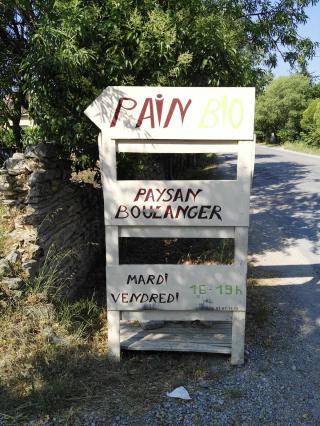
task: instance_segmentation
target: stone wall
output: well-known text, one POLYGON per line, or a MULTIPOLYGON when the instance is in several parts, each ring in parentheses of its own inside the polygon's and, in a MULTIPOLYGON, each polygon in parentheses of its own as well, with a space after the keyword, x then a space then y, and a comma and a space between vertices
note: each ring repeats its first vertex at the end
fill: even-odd
MULTIPOLYGON (((26 277, 34 277, 43 264, 47 256, 53 256, 57 255, 64 258, 59 265, 60 276, 66 278, 71 290, 85 284, 96 262, 104 258, 104 234, 102 190, 90 184, 71 180, 71 171, 69 162, 59 159, 59 154, 53 145, 41 144, 36 147, 28 150, 23 154, 17 153, 5 162, 4 168, 0 169, 0 204, 6 205, 12 229, 9 235, 10 249, 6 257, 0 260, 0 274, 3 280, 8 281, 5 276, 10 274, 10 264, 18 262, 26 277)), ((11 285, 16 286, 11 279, 11 285)))

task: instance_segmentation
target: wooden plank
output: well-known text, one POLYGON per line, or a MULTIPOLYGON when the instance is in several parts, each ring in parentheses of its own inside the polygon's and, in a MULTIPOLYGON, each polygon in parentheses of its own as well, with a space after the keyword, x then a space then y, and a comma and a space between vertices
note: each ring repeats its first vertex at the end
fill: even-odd
MULTIPOLYGON (((104 199, 104 205, 106 209, 106 196, 110 183, 116 181, 116 158, 115 145, 114 141, 108 141, 108 140, 104 132, 102 132, 99 146, 100 160, 102 171, 102 179, 104 199), (100 149, 106 146, 106 149, 100 149)), ((120 362, 120 312, 116 310, 112 310, 107 312, 108 320, 108 358, 113 361, 120 362)), ((114 226, 105 227, 106 255, 106 265, 119 265, 119 250, 118 245, 119 241, 118 234, 118 228, 114 226)), ((106 276, 106 283, 108 288, 108 276, 106 276)))
POLYGON ((155 330, 142 330, 140 326, 135 324, 127 324, 121 325, 121 347, 125 349, 134 350, 179 351, 195 352, 214 353, 223 353, 227 354, 231 352, 231 322, 221 322, 215 323, 210 328, 183 326, 168 323, 166 326, 155 330))
MULTIPOLYGON (((113 361, 120 361, 120 312, 117 310, 107 310, 108 324, 108 358, 113 361)), ((118 227, 106 227, 105 236, 106 234, 106 265, 117 265, 119 262, 118 237, 118 227)), ((109 279, 106 268, 106 278, 107 290, 109 283, 109 279)))
POLYGON ((244 349, 245 327, 245 312, 233 312, 232 329, 232 342, 231 365, 240 365, 244 363, 244 349))
POLYGON ((110 183, 116 182, 117 178, 117 170, 115 141, 107 137, 105 131, 101 131, 101 141, 99 145, 99 155, 101 172, 102 186, 104 194, 108 192, 108 187, 110 183))
POLYGON ((171 336, 173 340, 180 341, 184 336, 188 336, 193 337, 194 333, 198 333, 196 339, 200 342, 207 342, 212 336, 216 336, 217 340, 217 344, 226 341, 231 343, 231 321, 227 326, 223 323, 219 325, 219 323, 214 323, 214 325, 209 327, 193 326, 189 324, 185 324, 181 326, 173 324, 167 324, 163 327, 159 327, 155 333, 150 333, 150 330, 140 329, 139 325, 129 325, 127 324, 123 326, 120 321, 121 326, 121 330, 125 333, 130 333, 134 334, 138 328, 141 335, 146 336, 148 339, 153 340, 159 337, 171 336), (227 335, 226 331, 230 331, 227 335))
POLYGON ((202 141, 201 143, 192 141, 183 141, 179 142, 168 140, 161 141, 147 140, 138 140, 140 141, 132 140, 116 140, 116 146, 117 152, 144 153, 151 153, 155 154, 166 153, 178 153, 176 154, 191 153, 195 154, 198 153, 238 153, 238 144, 233 141, 226 141, 223 143, 218 143, 215 141, 202 141))
POLYGON ((149 343, 151 342, 137 341, 139 342, 134 342, 129 345, 124 342, 120 345, 123 349, 132 350, 149 351, 170 352, 184 352, 207 353, 211 353, 230 354, 231 350, 229 347, 225 346, 220 347, 214 344, 211 345, 207 344, 202 344, 190 342, 185 342, 184 344, 176 345, 165 341, 155 342, 149 343))
POLYGON ((242 188, 242 193, 246 195, 250 195, 251 182, 252 178, 252 171, 253 165, 252 161, 253 153, 255 145, 253 141, 239 141, 239 148, 237 166, 237 181, 241 184, 242 188))
POLYGON ((255 88, 223 87, 190 87, 133 87, 107 87, 97 99, 86 109, 85 113, 100 129, 105 128, 109 137, 117 139, 159 139, 226 140, 253 139, 254 104, 255 88))
POLYGON ((107 311, 108 327, 108 350, 107 354, 109 359, 112 361, 119 362, 120 360, 120 311, 109 310, 107 311))
POLYGON ((118 227, 114 226, 106 226, 105 228, 106 254, 106 264, 109 265, 118 265, 119 263, 119 257, 118 236, 118 227))
POLYGON ((148 321, 152 320, 161 321, 193 321, 197 320, 204 321, 232 321, 232 312, 201 311, 150 311, 124 311, 122 314, 122 319, 125 320, 148 321))
POLYGON ((249 219, 249 187, 245 190, 242 182, 234 181, 176 181, 124 181, 110 182, 105 192, 105 221, 106 225, 134 226, 149 225, 159 226, 247 226, 249 219))
POLYGON ((254 135, 254 139, 252 148, 251 153, 252 153, 251 168, 251 185, 250 190, 252 186, 252 184, 254 174, 255 160, 255 156, 256 140, 256 135, 254 135))
POLYGON ((180 227, 144 226, 121 226, 119 229, 119 236, 129 238, 129 237, 140 238, 234 238, 235 232, 235 227, 194 227, 190 226, 180 227))
POLYGON ((125 311, 130 310, 197 310, 240 311, 245 309, 246 288, 241 275, 241 267, 233 265, 229 266, 223 265, 127 265, 114 266, 107 266, 107 303, 108 309, 125 311))
POLYGON ((236 227, 235 230, 235 259, 234 257, 235 264, 237 264, 242 267, 246 268, 247 264, 248 239, 248 227, 236 227))

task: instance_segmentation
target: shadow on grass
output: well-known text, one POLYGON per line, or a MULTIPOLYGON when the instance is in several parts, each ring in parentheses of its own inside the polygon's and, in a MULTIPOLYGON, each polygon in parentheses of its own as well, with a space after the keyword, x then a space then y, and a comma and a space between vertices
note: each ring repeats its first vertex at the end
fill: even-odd
MULTIPOLYGON (((173 353, 151 353, 143 352, 135 353, 123 351, 120 365, 110 363, 104 356, 95 356, 89 352, 87 347, 70 348, 64 347, 52 347, 48 350, 39 351, 34 359, 30 361, 33 367, 27 377, 17 377, 1 387, 0 410, 0 417, 14 424, 31 419, 60 414, 66 421, 69 415, 81 416, 81 411, 95 412, 106 418, 122 415, 142 414, 165 397, 165 392, 169 391, 178 386, 208 377, 210 362, 213 358, 219 362, 223 362, 227 358, 220 356, 173 353)), ((211 380, 217 378, 212 376, 211 380)))

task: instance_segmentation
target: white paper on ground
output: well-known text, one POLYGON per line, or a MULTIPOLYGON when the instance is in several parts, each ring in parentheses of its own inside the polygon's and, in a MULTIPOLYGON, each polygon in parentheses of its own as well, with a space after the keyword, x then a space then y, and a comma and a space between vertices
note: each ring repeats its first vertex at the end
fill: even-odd
POLYGON ((169 393, 168 391, 166 394, 168 397, 177 398, 185 400, 191 400, 191 398, 187 390, 182 386, 179 387, 175 389, 171 392, 169 393))

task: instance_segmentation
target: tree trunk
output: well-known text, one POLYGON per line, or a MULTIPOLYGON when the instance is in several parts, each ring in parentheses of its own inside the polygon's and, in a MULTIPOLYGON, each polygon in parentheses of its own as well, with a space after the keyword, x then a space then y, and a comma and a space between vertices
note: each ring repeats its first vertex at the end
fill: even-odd
POLYGON ((15 141, 15 145, 16 149, 17 152, 21 152, 23 151, 23 147, 21 137, 22 136, 21 134, 20 119, 21 117, 16 116, 12 118, 12 122, 13 124, 12 128, 15 141))

